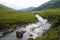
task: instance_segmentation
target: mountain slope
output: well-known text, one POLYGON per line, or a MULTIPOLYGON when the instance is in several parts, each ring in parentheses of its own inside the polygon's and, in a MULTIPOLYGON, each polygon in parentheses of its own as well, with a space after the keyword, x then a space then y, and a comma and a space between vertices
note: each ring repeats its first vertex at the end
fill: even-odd
POLYGON ((40 6, 32 10, 34 10, 35 11, 47 9, 58 8, 60 8, 60 1, 58 0, 52 0, 48 2, 47 2, 44 4, 43 4, 40 6))
POLYGON ((30 11, 36 8, 34 7, 30 7, 26 9, 21 9, 21 11, 30 11))
POLYGON ((0 10, 15 10, 13 9, 8 7, 1 4, 0 5, 0 10))

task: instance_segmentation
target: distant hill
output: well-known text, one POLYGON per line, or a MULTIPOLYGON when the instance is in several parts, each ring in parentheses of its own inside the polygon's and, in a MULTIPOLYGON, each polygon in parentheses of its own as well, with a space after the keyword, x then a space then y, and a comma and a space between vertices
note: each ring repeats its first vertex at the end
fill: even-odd
POLYGON ((4 5, 0 4, 0 10, 15 10, 4 5))
POLYGON ((37 7, 28 7, 30 8, 22 9, 20 10, 22 11, 30 11, 36 8, 37 7))
POLYGON ((58 8, 60 8, 60 0, 53 0, 49 1, 45 3, 34 9, 33 10, 35 11, 47 9, 58 8))

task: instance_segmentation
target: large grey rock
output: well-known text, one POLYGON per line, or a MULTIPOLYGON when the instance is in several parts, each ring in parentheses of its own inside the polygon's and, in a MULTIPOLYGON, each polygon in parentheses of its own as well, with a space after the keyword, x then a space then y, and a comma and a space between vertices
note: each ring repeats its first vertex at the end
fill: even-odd
POLYGON ((16 31, 16 37, 18 38, 22 38, 24 33, 26 32, 24 31, 16 31))

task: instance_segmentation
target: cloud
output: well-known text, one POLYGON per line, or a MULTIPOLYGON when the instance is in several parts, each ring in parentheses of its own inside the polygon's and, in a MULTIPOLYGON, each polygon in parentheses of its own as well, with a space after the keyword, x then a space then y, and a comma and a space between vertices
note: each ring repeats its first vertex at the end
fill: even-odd
POLYGON ((50 0, 0 0, 0 3, 8 6, 16 9, 20 9, 30 7, 36 7, 50 0))

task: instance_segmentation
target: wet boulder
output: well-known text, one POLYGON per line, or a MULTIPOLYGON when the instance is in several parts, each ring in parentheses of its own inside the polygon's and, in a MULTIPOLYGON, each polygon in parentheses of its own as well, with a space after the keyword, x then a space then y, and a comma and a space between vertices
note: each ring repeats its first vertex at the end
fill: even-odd
POLYGON ((24 31, 16 31, 16 37, 18 38, 22 38, 24 33, 26 32, 24 31))

